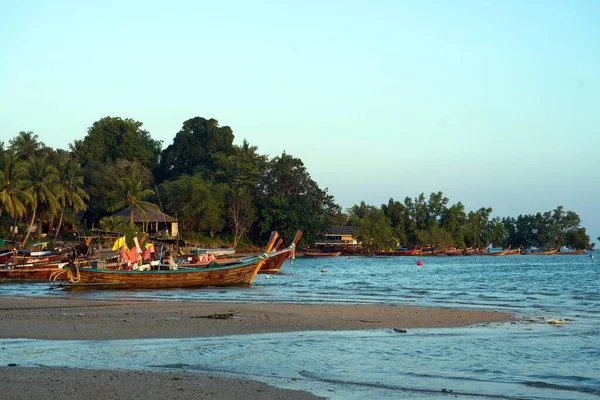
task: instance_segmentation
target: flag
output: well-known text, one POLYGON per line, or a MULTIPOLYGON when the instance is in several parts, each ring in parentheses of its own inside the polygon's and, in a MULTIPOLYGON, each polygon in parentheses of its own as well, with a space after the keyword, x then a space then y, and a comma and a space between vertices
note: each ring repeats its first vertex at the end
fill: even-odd
POLYGON ((149 244, 145 246, 145 249, 143 253, 143 260, 147 260, 151 259, 152 255, 155 251, 154 246, 151 244, 149 244))
POLYGON ((142 251, 137 237, 138 236, 134 237, 135 246, 137 253, 142 253, 142 251))
POLYGON ((125 261, 130 261, 129 255, 129 251, 126 245, 123 245, 121 248, 121 254, 120 252, 121 258, 125 261))
POLYGON ((112 250, 115 251, 125 246, 125 236, 122 237, 117 239, 114 243, 112 247, 112 250))
POLYGON ((137 263, 138 259, 137 254, 137 250, 134 246, 129 252, 129 261, 132 263, 137 263))

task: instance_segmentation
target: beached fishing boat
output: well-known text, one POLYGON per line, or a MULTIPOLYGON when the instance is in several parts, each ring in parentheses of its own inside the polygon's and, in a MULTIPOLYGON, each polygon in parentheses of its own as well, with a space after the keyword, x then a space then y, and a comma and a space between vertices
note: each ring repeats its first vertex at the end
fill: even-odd
POLYGON ((341 255, 341 252, 320 252, 316 251, 318 252, 304 252, 303 255, 305 257, 315 258, 320 257, 337 257, 341 255))
POLYGON ((63 261, 52 261, 48 262, 42 262, 19 264, 6 264, 0 265, 0 282, 4 283, 9 282, 44 282, 48 280, 52 273, 57 271, 69 263, 63 261))
POLYGON ((276 250, 279 248, 279 244, 275 246, 275 249, 267 260, 266 259, 259 270, 259 273, 272 273, 270 274, 278 273, 286 260, 290 258, 290 264, 295 256, 295 250, 298 243, 302 235, 302 231, 298 231, 294 239, 291 244, 287 247, 281 250, 276 250))
POLYGON ((265 252, 259 255, 221 264, 214 262, 203 268, 195 268, 172 265, 159 265, 157 269, 145 268, 135 267, 129 270, 120 269, 116 270, 106 270, 86 266, 82 263, 75 262, 65 266, 62 270, 50 277, 51 284, 57 287, 74 290, 81 289, 148 289, 179 288, 211 286, 250 285, 255 278, 263 262, 271 256, 270 252, 277 238, 277 233, 273 231, 265 252))

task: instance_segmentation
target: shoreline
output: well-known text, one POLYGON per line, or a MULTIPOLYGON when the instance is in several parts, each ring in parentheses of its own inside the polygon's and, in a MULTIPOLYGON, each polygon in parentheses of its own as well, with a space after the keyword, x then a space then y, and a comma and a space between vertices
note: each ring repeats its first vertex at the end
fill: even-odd
MULTIPOLYGON (((164 338, 183 338, 289 332, 463 327, 478 324, 510 322, 514 319, 511 314, 494 311, 405 306, 351 305, 314 305, 259 303, 195 302, 131 300, 97 300, 60 298, 5 297, 0 306, 0 339, 99 340, 164 338), (206 318, 210 316, 227 318, 206 318)), ((3 399, 43 399, 51 397, 57 400, 88 397, 117 398, 125 392, 132 398, 143 397, 150 400, 211 398, 217 400, 234 398, 308 400, 321 398, 306 392, 278 388, 244 378, 229 378, 216 375, 116 370, 84 370, 72 368, 27 367, 5 364, 0 366, 0 384, 3 388, 3 399)))

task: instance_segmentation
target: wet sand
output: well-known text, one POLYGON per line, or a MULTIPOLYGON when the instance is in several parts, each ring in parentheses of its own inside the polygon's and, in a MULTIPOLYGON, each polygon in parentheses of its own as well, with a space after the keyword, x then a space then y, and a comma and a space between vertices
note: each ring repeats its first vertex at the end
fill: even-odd
MULTIPOLYGON (((16 338, 86 340, 199 337, 277 332, 374 329, 402 329, 456 327, 483 323, 511 321, 511 315, 500 312, 413 307, 354 305, 319 305, 235 303, 129 301, 30 298, 2 298, 0 302, 0 338, 16 338)), ((3 391, 2 399, 72 399, 90 397, 108 399, 121 397, 124 392, 130 394, 127 398, 143 397, 150 400, 167 398, 180 399, 204 398, 221 399, 243 398, 258 399, 311 399, 316 397, 306 393, 273 388, 260 383, 241 379, 167 373, 104 371, 46 368, 28 368, 0 365, 0 385, 3 391)))

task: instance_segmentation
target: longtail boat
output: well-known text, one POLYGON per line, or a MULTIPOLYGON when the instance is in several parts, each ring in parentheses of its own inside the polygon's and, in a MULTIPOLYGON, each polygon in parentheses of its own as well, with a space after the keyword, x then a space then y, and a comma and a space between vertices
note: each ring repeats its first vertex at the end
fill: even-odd
POLYGON ((521 253, 521 249, 519 246, 519 248, 512 250, 507 250, 506 255, 517 255, 521 253))
POLYGON ((379 251, 374 254, 377 256, 413 256, 420 255, 421 253, 421 249, 417 248, 410 249, 406 248, 399 248, 396 250, 391 250, 387 251, 385 250, 379 251))
POLYGON ((559 249, 560 248, 555 248, 557 249, 549 250, 533 250, 528 252, 524 252, 521 254, 528 255, 553 255, 557 253, 559 249))
POLYGON ((276 250, 272 253, 268 259, 264 261, 264 262, 259 270, 259 273, 272 273, 270 274, 278 273, 280 269, 286 260, 290 258, 290 264, 295 256, 295 250, 298 243, 302 235, 302 231, 298 231, 294 239, 291 244, 287 247, 281 250, 277 251, 279 245, 275 246, 276 250))
POLYGON ((581 255, 585 253, 585 249, 580 249, 582 250, 575 250, 559 251, 554 254, 561 255, 581 255))
POLYGON ((341 252, 304 252, 303 255, 305 257, 315 258, 320 257, 336 257, 341 255, 341 252))
POLYGON ((147 289, 180 288, 212 286, 247 285, 252 283, 264 261, 271 256, 271 250, 278 236, 277 232, 273 232, 264 253, 236 261, 220 264, 214 261, 204 268, 192 268, 167 265, 160 265, 158 269, 142 270, 137 269, 125 270, 105 270, 86 266, 76 262, 66 266, 62 270, 57 272, 50 277, 50 282, 53 287, 59 287, 70 290, 87 289, 147 289))
POLYGON ((0 282, 41 282, 48 281, 52 273, 57 271, 64 267, 68 263, 63 261, 50 261, 48 262, 42 262, 19 264, 8 264, 0 265, 0 282))
POLYGON ((464 250, 453 247, 447 247, 444 254, 447 256, 460 256, 464 255, 464 250))

